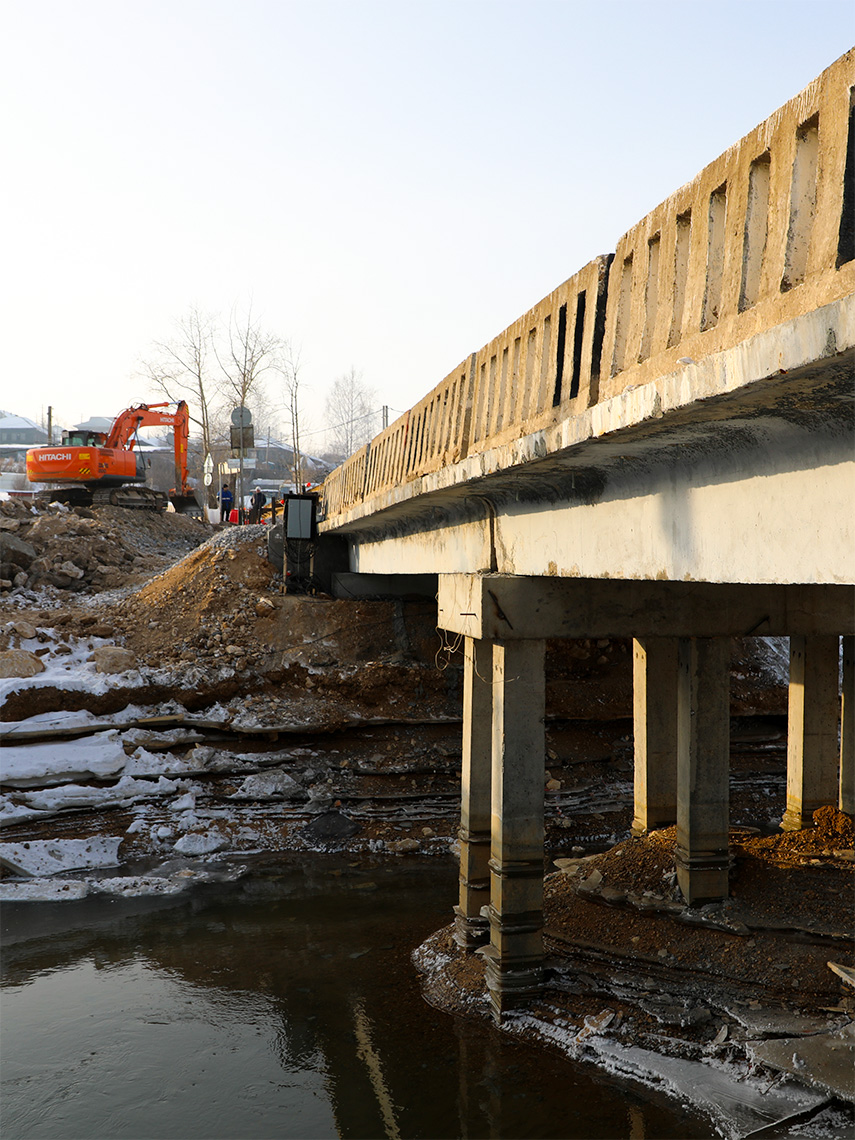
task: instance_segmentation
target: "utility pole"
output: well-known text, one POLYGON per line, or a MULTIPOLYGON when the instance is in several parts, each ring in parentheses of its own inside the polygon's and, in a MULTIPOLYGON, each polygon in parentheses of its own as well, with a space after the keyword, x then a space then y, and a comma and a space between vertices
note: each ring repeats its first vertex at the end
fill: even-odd
POLYGON ((388 428, 389 424, 389 407, 385 404, 382 408, 382 429, 384 430, 388 428))
POLYGON ((47 426, 48 446, 52 446, 53 442, 52 433, 52 406, 48 406, 47 413, 47 426))

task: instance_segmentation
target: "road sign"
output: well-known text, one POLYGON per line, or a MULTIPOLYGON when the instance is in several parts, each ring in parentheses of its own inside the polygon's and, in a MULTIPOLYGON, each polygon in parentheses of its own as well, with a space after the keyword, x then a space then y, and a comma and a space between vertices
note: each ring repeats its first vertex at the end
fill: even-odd
POLYGON ((213 482, 213 477, 212 472, 206 471, 203 476, 203 484, 206 486, 210 486, 213 482))
POLYGON ((203 465, 203 470, 206 475, 212 474, 213 470, 213 461, 210 453, 206 453, 205 459, 203 465))
POLYGON ((245 426, 233 426, 230 430, 230 445, 233 451, 240 450, 245 451, 254 447, 254 428, 250 425, 245 426))
POLYGON ((234 408, 231 414, 231 422, 235 427, 246 428, 252 424, 252 416, 250 410, 244 406, 239 406, 234 408))

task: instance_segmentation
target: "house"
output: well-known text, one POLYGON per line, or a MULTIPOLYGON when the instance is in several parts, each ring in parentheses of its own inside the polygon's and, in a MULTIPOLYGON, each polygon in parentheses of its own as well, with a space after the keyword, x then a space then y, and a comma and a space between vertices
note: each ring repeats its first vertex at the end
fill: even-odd
POLYGON ((47 433, 33 421, 25 417, 0 410, 0 454, 6 458, 23 458, 27 448, 47 444, 48 440, 47 433))

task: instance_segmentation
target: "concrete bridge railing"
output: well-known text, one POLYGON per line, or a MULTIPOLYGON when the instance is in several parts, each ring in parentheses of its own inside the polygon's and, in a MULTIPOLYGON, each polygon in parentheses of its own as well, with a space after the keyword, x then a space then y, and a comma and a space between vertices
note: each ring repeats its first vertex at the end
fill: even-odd
POLYGON ((738 345, 759 333, 855 293, 855 134, 853 128, 854 48, 800 93, 652 211, 618 241, 615 254, 596 258, 461 364, 415 406, 330 475, 322 488, 327 525, 357 507, 369 512, 371 499, 472 456, 571 419, 589 408, 678 369, 682 358, 697 360, 738 345))

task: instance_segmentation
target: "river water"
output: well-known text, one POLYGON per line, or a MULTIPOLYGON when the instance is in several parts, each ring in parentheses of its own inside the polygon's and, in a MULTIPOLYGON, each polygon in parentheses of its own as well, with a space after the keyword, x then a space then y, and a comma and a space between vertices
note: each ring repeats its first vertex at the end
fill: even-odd
POLYGON ((3 910, 2 1083, 3 1140, 167 1140, 458 1137, 681 1138, 709 1136, 709 1126, 653 1092, 608 1078, 593 1068, 517 1043, 485 1021, 455 1018, 430 1008, 422 999, 409 953, 427 934, 450 921, 457 867, 449 860, 397 860, 392 866, 312 855, 305 860, 256 865, 239 881, 203 885, 170 900, 88 898, 78 902, 5 905, 3 910))

